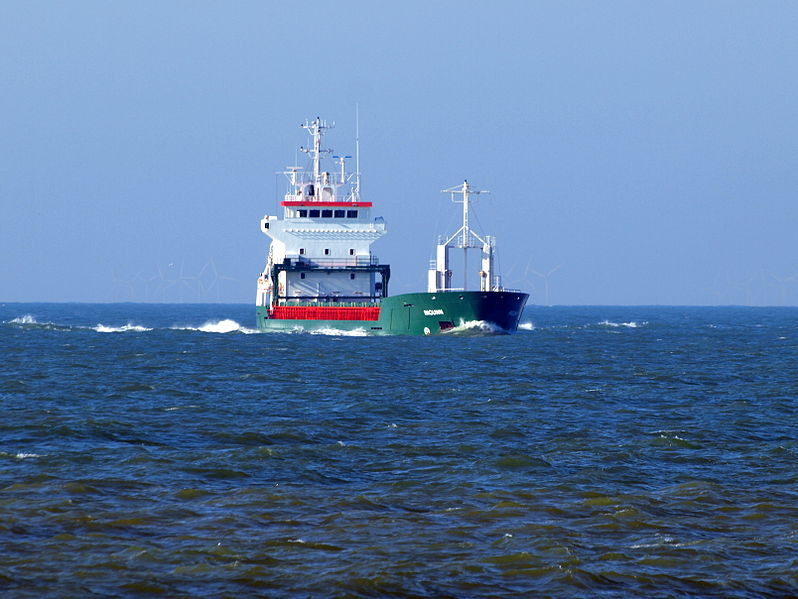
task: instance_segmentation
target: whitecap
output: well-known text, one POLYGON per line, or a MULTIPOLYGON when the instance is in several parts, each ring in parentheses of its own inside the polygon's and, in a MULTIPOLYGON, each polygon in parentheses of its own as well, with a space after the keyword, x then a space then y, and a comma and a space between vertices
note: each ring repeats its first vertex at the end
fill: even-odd
POLYGON ((344 336, 368 336, 367 330, 360 328, 349 330, 344 330, 331 327, 325 327, 306 331, 312 335, 344 336))
POLYGON ((129 323, 120 327, 107 326, 100 323, 93 328, 94 331, 102 333, 131 332, 145 332, 150 331, 153 329, 142 326, 129 323))
POLYGON ((631 550, 632 549, 640 549, 655 548, 660 547, 664 544, 660 543, 641 543, 639 544, 634 544, 630 545, 631 550))
POLYGON ((26 314, 5 322, 5 324, 35 328, 42 329, 56 329, 69 330, 73 328, 73 327, 65 325, 58 325, 55 323, 47 321, 43 322, 38 321, 32 314, 26 314))
POLYGON ((41 454, 29 453, 17 453, 14 457, 18 459, 22 459, 33 458, 42 457, 42 455, 41 454))
POLYGON ((663 433, 659 435, 659 439, 674 440, 682 441, 686 442, 686 439, 685 439, 681 437, 676 434, 667 434, 663 433))
POLYGON ((486 334, 505 334, 508 332, 494 323, 482 320, 465 321, 457 326, 447 330, 445 334, 454 334, 463 333, 467 334, 471 333, 486 334))
POLYGON ((227 333, 239 331, 242 328, 240 324, 234 320, 230 319, 224 319, 216 321, 208 321, 196 329, 202 332, 215 333, 227 333))
POLYGON ((39 324, 33 315, 29 314, 26 314, 22 316, 15 318, 8 322, 12 324, 39 324))
POLYGON ((612 327, 617 328, 617 327, 636 328, 647 324, 647 322, 643 322, 639 323, 635 321, 623 322, 613 322, 606 319, 598 323, 599 325, 612 327))
POLYGON ((234 320, 230 319, 223 319, 219 320, 210 320, 206 322, 198 327, 172 327, 173 330, 186 330, 210 333, 225 333, 238 332, 246 334, 257 333, 257 330, 244 327, 234 320))

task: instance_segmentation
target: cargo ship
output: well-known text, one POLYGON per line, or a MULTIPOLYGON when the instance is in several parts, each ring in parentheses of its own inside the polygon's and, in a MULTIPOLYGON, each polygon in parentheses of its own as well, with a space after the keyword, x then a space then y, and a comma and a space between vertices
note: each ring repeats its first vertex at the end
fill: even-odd
POLYGON ((474 189, 468 182, 443 191, 451 194, 452 200, 462 204, 462 225, 455 233, 438 239, 435 258, 430 264, 427 291, 389 296, 390 266, 381 263, 370 246, 387 232, 383 218, 372 216, 373 202, 361 199, 358 142, 355 173, 347 173, 346 160, 352 156, 334 155, 322 146, 323 133, 335 125, 317 118, 301 125, 310 135, 310 146, 299 149, 309 157, 309 170, 294 165, 282 172, 288 180, 288 189, 281 202, 282 218, 266 215, 260 220, 261 231, 271 239, 265 266, 258 279, 256 301, 257 328, 263 331, 353 331, 376 335, 427 335, 452 334, 461 331, 507 333, 515 331, 529 294, 503 288, 500 276, 495 271, 495 237, 478 235, 469 222, 472 196, 487 192, 474 189), (468 290, 468 251, 479 251, 478 287, 468 290), (454 287, 451 257, 454 250, 462 250, 462 288, 454 287), (332 169, 324 170, 327 154, 332 160, 332 169))

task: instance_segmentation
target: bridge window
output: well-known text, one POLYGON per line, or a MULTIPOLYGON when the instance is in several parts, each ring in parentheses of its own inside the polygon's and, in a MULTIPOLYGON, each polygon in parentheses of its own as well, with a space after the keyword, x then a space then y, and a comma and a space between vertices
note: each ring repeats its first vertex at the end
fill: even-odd
POLYGON ((321 213, 321 217, 324 218, 331 218, 333 215, 333 211, 331 210, 322 210, 321 213))
POLYGON ((302 255, 306 254, 305 253, 305 249, 304 248, 300 248, 299 250, 299 254, 302 255))
POLYGON ((345 214, 345 211, 343 210, 335 210, 334 213, 334 218, 344 218, 345 214))
POLYGON ((299 217, 306 217, 308 216, 308 212, 307 209, 301 209, 298 211, 299 217))
POLYGON ((324 255, 330 255, 330 249, 325 248, 324 251, 324 255))
POLYGON ((312 218, 318 218, 320 214, 320 211, 317 209, 313 209, 309 210, 309 216, 312 218))
POLYGON ((355 255, 355 249, 349 249, 349 255, 355 255))
POLYGON ((358 216, 358 211, 356 210, 347 210, 347 218, 357 218, 358 216))

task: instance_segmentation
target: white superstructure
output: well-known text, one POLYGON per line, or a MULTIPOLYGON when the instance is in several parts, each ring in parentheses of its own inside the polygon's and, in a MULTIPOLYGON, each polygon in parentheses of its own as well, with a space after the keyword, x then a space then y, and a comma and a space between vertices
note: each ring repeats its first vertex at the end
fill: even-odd
POLYGON ((298 166, 289 166, 284 173, 288 179, 289 189, 280 203, 283 208, 283 218, 266 215, 261 221, 261 231, 272 239, 266 265, 259 279, 256 305, 274 308, 279 306, 338 305, 376 305, 387 293, 389 267, 380 264, 371 251, 371 244, 387 232, 383 218, 372 218, 372 203, 360 200, 360 173, 347 174, 345 167, 346 156, 332 156, 338 162, 335 169, 322 171, 322 154, 331 154, 331 150, 320 147, 323 131, 333 126, 317 118, 300 125, 311 134, 312 147, 299 149, 309 155, 312 173, 298 166))

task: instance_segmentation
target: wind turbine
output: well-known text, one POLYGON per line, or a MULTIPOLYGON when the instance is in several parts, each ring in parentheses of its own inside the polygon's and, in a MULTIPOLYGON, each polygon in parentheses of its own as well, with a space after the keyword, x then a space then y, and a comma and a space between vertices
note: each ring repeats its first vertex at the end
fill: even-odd
POLYGON ((140 287, 143 294, 143 301, 146 301, 146 291, 147 279, 145 279, 140 271, 133 276, 130 282, 135 290, 135 299, 138 299, 139 295, 138 291, 140 287))
POLYGON ((515 285, 512 283, 516 280, 512 277, 518 267, 518 263, 519 262, 515 261, 510 265, 509 269, 503 272, 503 280, 508 283, 510 287, 523 288, 524 285, 515 285))
POLYGON ((187 289, 193 293, 193 289, 196 285, 197 291, 197 301, 199 301, 199 286, 197 283, 197 277, 184 274, 184 261, 181 261, 180 269, 178 279, 177 281, 179 285, 181 302, 185 302, 185 297, 184 290, 187 289))
POLYGON ((753 305, 752 300, 751 284, 754 282, 754 277, 748 276, 743 279, 739 278, 732 281, 732 286, 735 291, 735 300, 738 305, 746 305, 748 306, 753 305))
POLYGON ((163 288, 165 284, 165 280, 163 276, 163 272, 160 265, 156 263, 157 274, 149 278, 145 285, 145 290, 146 300, 152 300, 157 301, 158 297, 162 295, 163 288), (153 283, 155 283, 154 289, 150 289, 153 283))
MULTIPOLYGON (((201 294, 203 301, 207 299, 206 293, 216 287, 218 279, 218 272, 213 257, 201 268, 197 277, 198 291, 198 295, 201 294)), ((218 294, 218 287, 217 289, 217 296, 218 294)))
POLYGON ((772 274, 769 276, 776 281, 779 285, 780 292, 782 305, 787 305, 787 289, 789 284, 793 283, 797 280, 796 275, 789 275, 785 277, 778 277, 772 274))
POLYGON ((180 283, 180 281, 174 270, 175 266, 174 262, 170 262, 167 267, 171 271, 170 275, 174 275, 173 278, 168 279, 164 278, 164 283, 163 291, 164 301, 170 301, 171 294, 169 292, 170 289, 180 283))
POLYGON ((549 298, 549 279, 556 271, 560 269, 562 265, 557 265, 552 269, 545 274, 539 272, 533 269, 527 269, 537 276, 543 279, 544 283, 545 295, 545 305, 550 307, 549 298))
MULTIPOLYGON (((232 277, 230 277, 220 273, 218 276, 218 280, 221 281, 236 281, 236 279, 232 277)), ((217 286, 217 301, 221 301, 220 298, 220 289, 218 285, 217 286)))
MULTIPOLYGON (((115 268, 112 271, 112 280, 116 288, 123 287, 130 293, 122 295, 129 295, 129 297, 124 298, 123 301, 127 300, 131 302, 134 295, 134 289, 132 284, 130 280, 122 279, 118 278, 115 268)), ((115 294, 116 297, 116 291, 115 294)))

